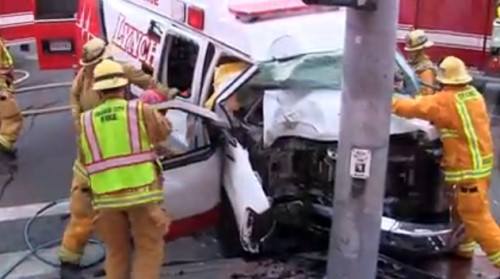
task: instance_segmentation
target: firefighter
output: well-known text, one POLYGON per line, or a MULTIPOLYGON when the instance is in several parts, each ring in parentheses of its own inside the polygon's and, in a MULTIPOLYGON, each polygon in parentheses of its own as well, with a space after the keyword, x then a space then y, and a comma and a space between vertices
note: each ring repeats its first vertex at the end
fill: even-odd
POLYGON ((435 83, 436 70, 434 64, 426 54, 426 50, 435 44, 429 40, 427 36, 423 30, 413 30, 407 34, 405 41, 405 45, 404 50, 408 53, 409 63, 417 75, 420 81, 423 85, 419 93, 421 95, 429 95, 434 93, 433 87, 435 83))
POLYGON ((5 44, 0 37, 0 150, 13 158, 14 158, 16 149, 14 147, 15 142, 16 142, 21 131, 23 118, 22 117, 21 112, 14 97, 14 84, 13 70, 14 66, 12 57, 8 51, 5 44))
POLYGON ((159 278, 164 255, 164 243, 163 236, 171 221, 163 208, 162 173, 153 147, 166 138, 171 131, 161 115, 140 100, 128 101, 124 98, 128 81, 121 63, 105 59, 94 68, 94 81, 92 89, 98 93, 102 100, 100 105, 81 114, 79 132, 79 161, 84 166, 89 178, 93 205, 96 212, 96 229, 106 247, 105 271, 107 279, 139 278, 155 279, 159 278), (131 239, 135 250, 133 254, 131 239))
POLYGON ((474 87, 469 84, 472 80, 462 60, 449 55, 439 65, 438 74, 436 79, 443 88, 434 95, 423 96, 413 99, 395 99, 392 104, 393 112, 397 115, 408 118, 419 118, 432 122, 440 132, 444 151, 442 163, 446 184, 456 187, 455 207, 460 220, 465 225, 466 239, 457 247, 456 254, 463 258, 472 259, 476 240, 495 267, 500 268, 500 229, 490 211, 488 200, 488 190, 494 162, 494 149, 490 128, 490 121, 483 96, 474 87))
MULTIPOLYGON (((81 165, 76 159, 73 169, 73 176, 70 194, 70 221, 64 233, 61 247, 58 254, 61 262, 61 278, 83 278, 78 275, 80 271, 79 264, 86 244, 93 230, 93 222, 94 216, 89 195, 87 177, 81 165)), ((83 47, 83 53, 80 63, 82 67, 76 76, 72 86, 70 100, 72 109, 72 113, 76 127, 81 113, 93 108, 97 106, 100 102, 100 98, 98 94, 92 90, 93 78, 93 71, 96 65, 104 59, 109 57, 109 52, 105 42, 98 38, 94 38, 86 43, 83 47)), ((143 89, 153 88, 169 98, 173 98, 177 92, 175 89, 170 89, 162 85, 156 81, 150 76, 128 64, 119 62, 123 65, 125 75, 129 82, 143 89)))

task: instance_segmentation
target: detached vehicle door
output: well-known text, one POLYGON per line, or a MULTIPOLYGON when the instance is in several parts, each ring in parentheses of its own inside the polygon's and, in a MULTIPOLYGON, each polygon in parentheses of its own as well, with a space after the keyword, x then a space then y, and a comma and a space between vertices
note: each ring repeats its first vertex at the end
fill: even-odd
POLYGON ((38 55, 39 66, 41 70, 56 69, 68 69, 74 67, 76 60, 75 56, 76 40, 76 17, 78 0, 32 0, 34 4, 34 18, 33 33, 36 40, 38 55))
POLYGON ((172 123, 172 131, 161 145, 159 152, 162 156, 161 161, 163 168, 163 185, 165 196, 165 206, 173 221, 166 236, 170 240, 197 232, 205 228, 216 225, 218 218, 218 206, 220 199, 223 142, 222 137, 223 131, 228 128, 226 122, 221 121, 217 115, 211 111, 183 101, 175 100, 156 105, 157 109, 167 109, 166 118, 172 123), (177 117, 182 114, 185 117, 177 117))

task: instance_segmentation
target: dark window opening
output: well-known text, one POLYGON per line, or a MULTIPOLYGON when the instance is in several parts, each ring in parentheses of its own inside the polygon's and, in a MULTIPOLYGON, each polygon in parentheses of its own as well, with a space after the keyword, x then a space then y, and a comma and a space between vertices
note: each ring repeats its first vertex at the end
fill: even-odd
POLYGON ((166 43, 167 51, 168 51, 166 63, 167 63, 166 74, 166 83, 168 86, 177 88, 182 92, 189 91, 193 82, 195 69, 199 51, 199 47, 194 41, 178 36, 168 35, 166 43))
POLYGON ((77 12, 78 0, 35 0, 35 20, 41 20, 64 19, 74 19, 77 12))

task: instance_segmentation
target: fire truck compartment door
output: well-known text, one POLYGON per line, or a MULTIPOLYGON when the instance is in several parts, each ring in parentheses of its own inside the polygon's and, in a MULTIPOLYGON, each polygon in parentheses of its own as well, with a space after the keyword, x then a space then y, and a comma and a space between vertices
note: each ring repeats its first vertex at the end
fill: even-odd
POLYGON ((76 17, 78 0, 34 0, 34 20, 33 33, 36 40, 36 44, 37 48, 39 65, 40 69, 46 70, 51 69, 71 69, 76 61, 75 57, 76 41, 76 17))

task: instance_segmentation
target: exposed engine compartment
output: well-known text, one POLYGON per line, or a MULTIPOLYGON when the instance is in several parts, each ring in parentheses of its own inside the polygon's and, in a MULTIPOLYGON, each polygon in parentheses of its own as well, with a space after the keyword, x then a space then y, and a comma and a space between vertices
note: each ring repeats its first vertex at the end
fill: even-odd
MULTIPOLYGON (((247 116, 239 118, 241 122, 233 132, 241 143, 249 150, 251 164, 262 180, 264 189, 272 201, 273 215, 278 224, 295 227, 321 234, 328 233, 330 226, 330 219, 318 212, 318 208, 331 208, 334 194, 333 189, 337 156, 337 142, 326 143, 295 137, 278 138, 270 147, 265 148, 262 141, 262 128, 257 118, 247 116)), ((423 133, 413 132, 399 135, 392 135, 390 139, 384 206, 384 216, 393 218, 399 221, 426 224, 449 223, 449 205, 443 194, 443 184, 439 164, 441 153, 441 144, 439 140, 429 142, 423 133)))

